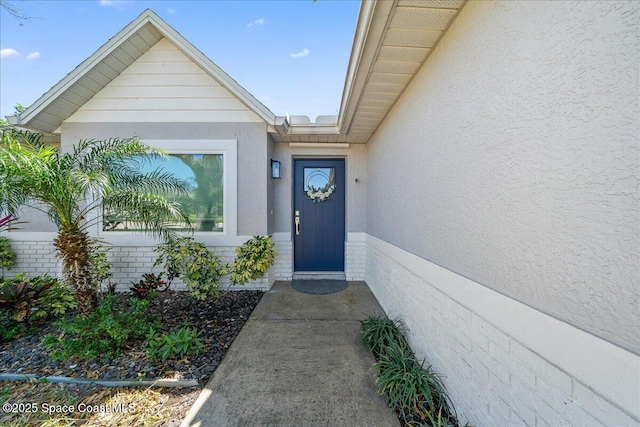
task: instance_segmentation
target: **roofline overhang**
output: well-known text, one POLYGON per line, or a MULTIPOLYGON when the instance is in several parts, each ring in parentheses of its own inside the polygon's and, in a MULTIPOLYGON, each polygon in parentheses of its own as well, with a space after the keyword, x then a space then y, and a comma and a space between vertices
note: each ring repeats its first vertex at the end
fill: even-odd
POLYGON ((338 126, 342 134, 348 133, 352 120, 365 87, 370 70, 374 63, 384 33, 388 25, 388 18, 396 5, 397 1, 362 0, 346 77, 338 117, 338 126))

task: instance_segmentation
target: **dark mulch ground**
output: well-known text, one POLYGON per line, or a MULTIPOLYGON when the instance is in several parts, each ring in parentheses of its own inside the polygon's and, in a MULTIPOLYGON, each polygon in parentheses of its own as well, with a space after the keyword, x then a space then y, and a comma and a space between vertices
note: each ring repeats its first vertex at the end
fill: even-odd
MULTIPOLYGON (((141 343, 129 348, 119 357, 109 360, 94 360, 90 361, 74 360, 57 361, 50 358, 41 343, 42 338, 48 334, 59 334, 57 328, 51 323, 38 327, 35 334, 16 339, 9 343, 0 344, 0 372, 11 373, 28 373, 43 376, 63 376, 96 379, 139 379, 170 378, 197 379, 202 387, 217 367, 231 344, 263 295, 262 291, 243 291, 221 292, 215 300, 200 302, 193 300, 186 292, 169 291, 159 294, 158 298, 162 298, 166 313, 162 322, 163 332, 169 332, 173 327, 187 322, 201 332, 201 340, 205 350, 197 356, 188 356, 182 359, 165 361, 148 359, 141 343)), ((117 298, 130 298, 128 294, 122 294, 117 298)))

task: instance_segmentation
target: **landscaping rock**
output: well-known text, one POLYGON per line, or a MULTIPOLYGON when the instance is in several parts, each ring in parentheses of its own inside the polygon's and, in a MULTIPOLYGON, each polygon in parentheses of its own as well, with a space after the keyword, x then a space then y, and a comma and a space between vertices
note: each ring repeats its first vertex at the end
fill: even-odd
MULTIPOLYGON (((199 355, 186 357, 179 360, 152 360, 148 358, 142 342, 134 343, 123 351, 123 355, 111 360, 66 360, 60 361, 51 359, 41 343, 42 338, 48 334, 60 335, 58 329, 51 323, 39 326, 35 333, 0 345, 0 371, 8 373, 36 374, 40 376, 71 376, 79 378, 102 379, 150 379, 159 377, 193 379, 197 379, 202 386, 206 383, 264 293, 258 291, 246 291, 220 292, 218 298, 202 302, 196 301, 185 292, 177 291, 167 291, 162 294, 164 311, 161 333, 168 333, 172 328, 187 323, 201 332, 200 339, 205 348, 199 355)), ((156 299, 151 309, 160 313, 160 305, 156 299)), ((128 295, 118 295, 124 299, 131 297, 128 295)))

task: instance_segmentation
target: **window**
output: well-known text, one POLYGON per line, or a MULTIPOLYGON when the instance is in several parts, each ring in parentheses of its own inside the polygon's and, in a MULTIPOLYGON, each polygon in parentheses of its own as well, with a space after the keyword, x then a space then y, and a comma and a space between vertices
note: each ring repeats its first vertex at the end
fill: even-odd
POLYGON ((335 170, 332 166, 331 168, 304 168, 304 191, 313 190, 311 191, 322 190, 326 190, 335 184, 335 170))
MULTIPOLYGON (((170 200, 180 203, 182 207, 188 214, 194 231, 230 235, 236 235, 236 166, 236 140, 198 140, 174 141, 144 140, 147 144, 164 149, 168 154, 168 158, 146 163, 141 172, 150 172, 160 167, 165 171, 172 173, 191 184, 191 190, 188 195, 173 196, 170 200)), ((110 212, 105 210, 103 214, 102 231, 114 232, 133 231, 141 231, 141 226, 125 212, 110 212)), ((177 230, 186 229, 183 224, 174 224, 177 230)))

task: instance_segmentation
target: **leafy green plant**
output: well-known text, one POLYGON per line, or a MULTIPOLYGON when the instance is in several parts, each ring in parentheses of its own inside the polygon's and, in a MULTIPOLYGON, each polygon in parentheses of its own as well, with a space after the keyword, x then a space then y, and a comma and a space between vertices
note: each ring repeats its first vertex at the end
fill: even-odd
POLYGON ((238 284, 242 285, 246 283, 250 280, 255 280, 263 276, 273 264, 277 253, 274 249, 274 245, 270 236, 254 236, 235 250, 236 257, 230 268, 230 279, 232 284, 238 284))
POLYGON ((381 314, 379 315, 370 315, 361 322, 361 328, 359 338, 360 342, 366 346, 373 353, 376 358, 380 356, 384 348, 388 346, 399 346, 405 348, 409 347, 403 334, 406 328, 399 319, 392 320, 381 314))
POLYGON ((24 273, 20 273, 16 277, 0 281, 0 342, 12 341, 17 336, 34 332, 34 328, 29 326, 32 322, 63 315, 69 310, 76 307, 75 300, 69 289, 60 281, 45 275, 32 278, 26 278, 24 273))
POLYGON ((29 323, 32 313, 36 308, 38 301, 43 295, 45 291, 52 287, 55 279, 34 281, 29 280, 23 274, 19 274, 13 278, 0 283, 0 309, 6 312, 8 316, 12 321, 29 323))
POLYGON ((11 249, 9 241, 6 237, 0 235, 0 268, 5 269, 3 268, 11 269, 15 262, 15 258, 16 258, 15 254, 11 249))
POLYGON ((184 282, 191 296, 197 300, 203 301, 218 294, 218 283, 221 277, 227 273, 227 267, 223 265, 219 257, 205 247, 204 243, 197 242, 191 237, 182 237, 177 239, 172 239, 158 246, 155 250, 159 255, 153 266, 161 265, 167 271, 169 284, 176 278, 180 277, 184 282))
POLYGON ((15 323, 10 323, 6 325, 2 325, 0 328, 0 343, 5 342, 10 342, 28 329, 24 323, 17 323, 13 322, 15 323))
POLYGON ((141 298, 145 298, 149 297, 157 292, 161 292, 165 291, 168 287, 167 282, 162 279, 162 273, 158 274, 151 273, 143 274, 143 278, 137 283, 131 282, 133 286, 129 288, 137 297, 141 298))
POLYGON ((147 337, 147 351, 150 357, 154 359, 159 357, 164 361, 170 357, 174 357, 181 358, 188 354, 193 355, 197 355, 203 350, 203 346, 199 338, 199 331, 194 328, 190 328, 186 326, 173 328, 170 333, 162 335, 158 335, 156 331, 151 331, 147 337))
POLYGON ((121 301, 118 305, 114 296, 107 296, 98 305, 94 313, 87 317, 77 316, 60 320, 55 324, 61 331, 60 336, 48 335, 43 339, 43 343, 53 358, 60 359, 75 357, 83 359, 96 359, 102 357, 109 359, 120 355, 125 345, 131 341, 145 337, 152 328, 157 328, 157 322, 146 317, 149 301, 135 298, 131 298, 126 305, 121 301))
POLYGON ((104 242, 97 238, 93 238, 88 240, 89 250, 89 264, 92 276, 92 278, 96 284, 97 287, 101 289, 103 282, 112 277, 111 269, 112 264, 108 259, 108 253, 111 249, 104 242))
POLYGON ((71 310, 77 308, 77 304, 72 290, 61 281, 45 275, 46 276, 37 276, 29 280, 35 284, 52 282, 52 286, 45 290, 41 296, 36 307, 32 311, 31 318, 37 320, 54 317, 59 317, 64 315, 71 310))

